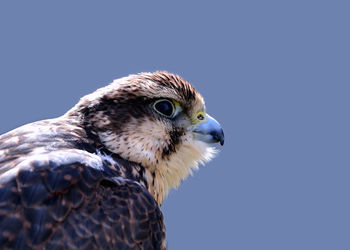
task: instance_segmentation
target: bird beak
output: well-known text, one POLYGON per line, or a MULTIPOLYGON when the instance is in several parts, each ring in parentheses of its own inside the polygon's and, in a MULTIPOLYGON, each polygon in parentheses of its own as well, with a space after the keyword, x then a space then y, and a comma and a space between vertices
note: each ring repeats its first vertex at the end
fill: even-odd
POLYGON ((223 130, 221 126, 215 119, 208 115, 206 115, 206 120, 193 127, 193 129, 192 130, 198 140, 208 143, 215 143, 220 142, 221 145, 224 145, 224 134, 223 130))

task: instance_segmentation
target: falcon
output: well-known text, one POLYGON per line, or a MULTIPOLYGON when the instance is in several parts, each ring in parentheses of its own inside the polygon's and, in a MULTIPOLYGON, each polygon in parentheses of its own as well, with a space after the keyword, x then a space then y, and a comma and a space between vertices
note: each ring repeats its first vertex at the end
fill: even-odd
POLYGON ((213 145, 218 142, 223 146, 224 140, 223 130, 217 121, 206 113, 204 100, 192 85, 179 76, 165 72, 135 74, 115 80, 110 84, 80 99, 78 103, 63 116, 53 119, 39 121, 25 125, 0 136, 0 246, 6 249, 165 249, 166 245, 163 218, 160 207, 169 190, 176 187, 201 164, 205 163, 213 157, 216 150, 213 145))

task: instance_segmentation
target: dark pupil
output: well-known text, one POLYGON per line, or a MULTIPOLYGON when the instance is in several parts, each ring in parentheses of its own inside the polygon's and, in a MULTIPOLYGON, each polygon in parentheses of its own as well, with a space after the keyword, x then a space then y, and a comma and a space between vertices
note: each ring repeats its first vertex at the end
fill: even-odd
POLYGON ((156 102, 155 107, 156 109, 163 114, 167 116, 171 116, 173 112, 173 108, 171 104, 167 101, 162 101, 157 103, 156 102))

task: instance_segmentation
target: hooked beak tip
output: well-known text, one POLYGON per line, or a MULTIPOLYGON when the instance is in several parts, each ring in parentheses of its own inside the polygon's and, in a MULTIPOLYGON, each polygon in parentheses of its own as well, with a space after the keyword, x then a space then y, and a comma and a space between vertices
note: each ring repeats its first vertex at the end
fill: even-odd
POLYGON ((224 139, 220 140, 220 145, 223 146, 224 144, 224 140, 222 140, 224 139))
POLYGON ((211 134, 214 139, 218 142, 220 142, 220 145, 223 146, 224 144, 224 134, 222 128, 221 130, 212 132, 211 134))

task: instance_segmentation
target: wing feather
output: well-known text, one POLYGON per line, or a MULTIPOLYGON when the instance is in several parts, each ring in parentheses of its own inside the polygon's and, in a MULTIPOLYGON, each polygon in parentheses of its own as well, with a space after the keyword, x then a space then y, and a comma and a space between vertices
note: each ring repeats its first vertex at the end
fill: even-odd
POLYGON ((13 167, 18 169, 2 180, 0 186, 0 245, 5 248, 32 249, 165 249, 164 241, 165 235, 162 215, 156 202, 146 189, 134 181, 119 177, 113 179, 111 167, 103 160, 101 166, 90 165, 88 160, 71 162, 62 162, 49 157, 44 160, 33 160, 13 167))

